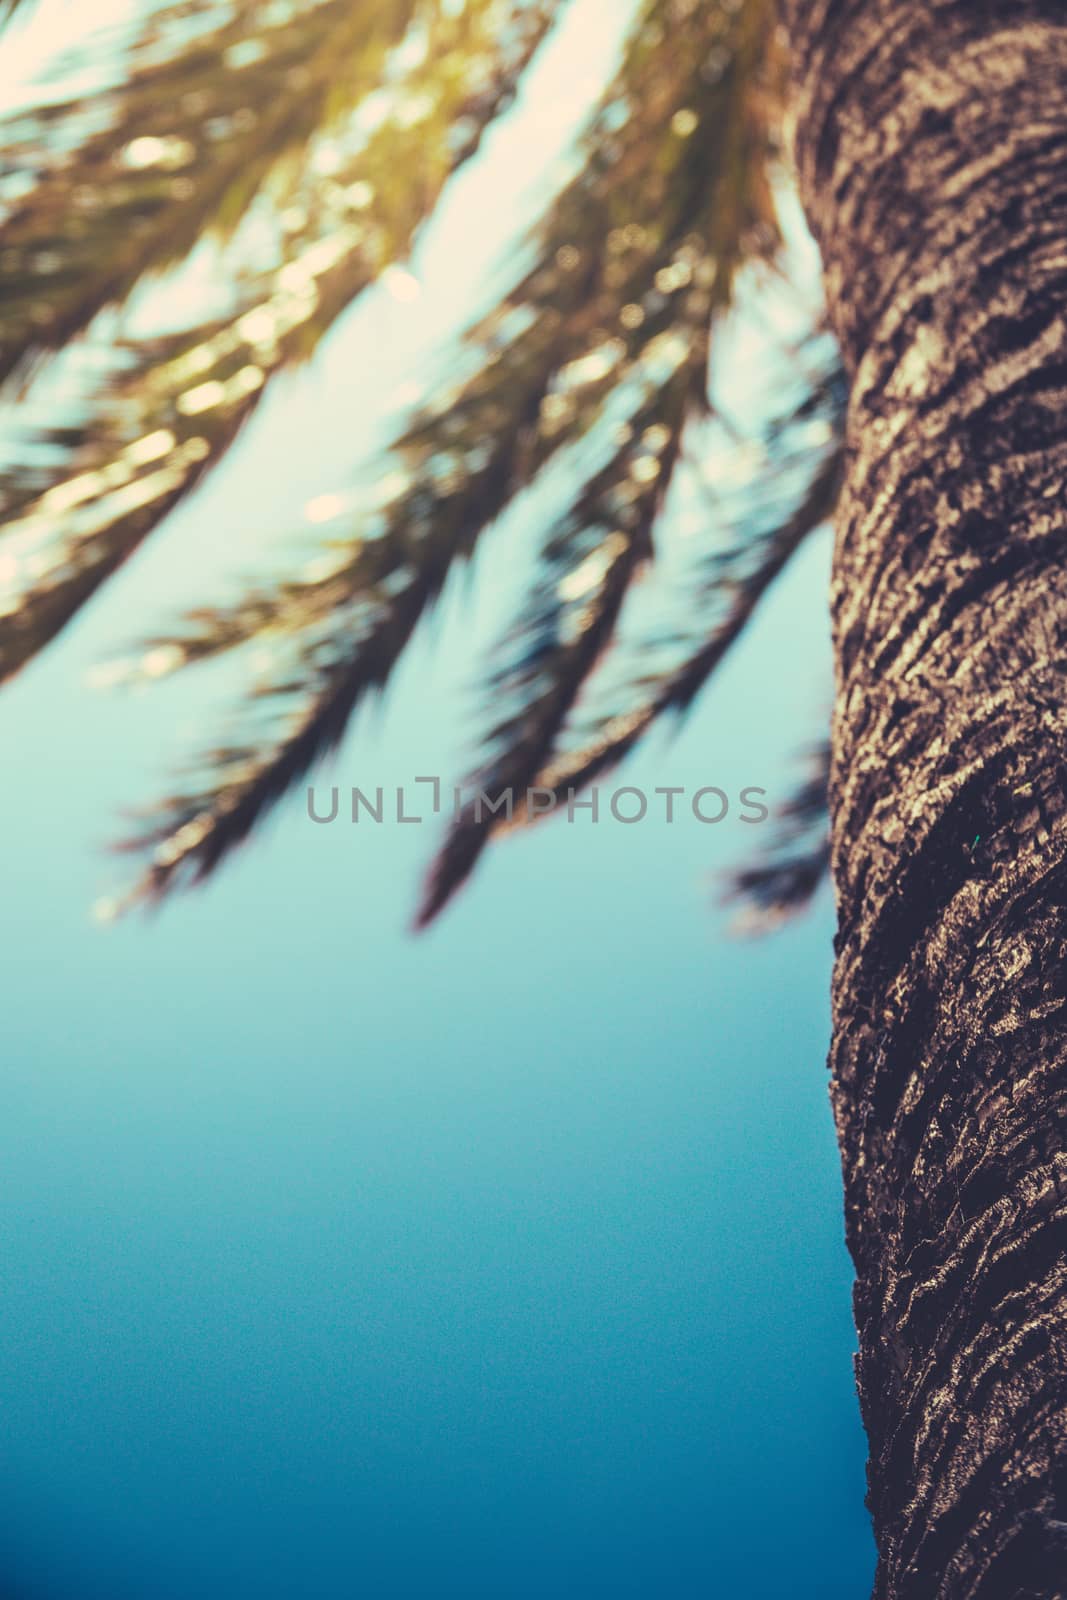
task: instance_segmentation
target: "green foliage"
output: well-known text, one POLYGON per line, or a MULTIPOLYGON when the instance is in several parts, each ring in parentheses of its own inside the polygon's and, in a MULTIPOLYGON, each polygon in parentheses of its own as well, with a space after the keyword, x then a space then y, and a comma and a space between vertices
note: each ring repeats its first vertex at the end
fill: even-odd
MULTIPOLYGON (((587 462, 567 510, 546 530, 529 597, 487 671, 494 716, 474 783, 491 795, 537 782, 580 787, 622 757, 660 716, 686 710, 791 554, 832 509, 838 475, 842 406, 835 358, 827 355, 790 411, 762 426, 763 480, 739 505, 709 505, 707 549, 676 627, 637 650, 613 702, 587 701, 636 577, 654 556, 655 530, 681 464, 706 425, 712 338, 742 271, 775 258, 780 59, 770 0, 646 0, 624 58, 583 139, 581 167, 529 239, 519 280, 464 338, 458 373, 397 437, 385 503, 337 530, 319 561, 277 584, 251 583, 235 605, 200 609, 142 645, 151 674, 256 644, 272 665, 224 743, 203 753, 186 783, 149 814, 129 847, 148 859, 131 901, 206 877, 342 736, 356 707, 384 685, 449 576, 519 493, 565 452, 587 462), (813 415, 828 425, 815 449, 805 426, 813 415)), ((131 46, 121 86, 88 103, 52 105, 0 129, 5 171, 20 176, 0 218, 0 380, 31 397, 48 361, 62 363, 77 398, 43 427, 16 428, 0 498, 0 678, 30 661, 224 454, 277 372, 308 355, 352 300, 406 254, 448 180, 508 101, 558 9, 552 0, 271 0, 174 0, 156 6, 131 46), (207 248, 225 307, 137 336, 116 311, 207 248)), ((458 819, 432 872, 420 918, 430 920, 470 873, 495 826, 472 808, 458 819)), ((766 910, 768 880, 752 884, 766 910)))
MULTIPOLYGON (((0 377, 71 341, 106 306, 125 298, 139 279, 162 271, 208 237, 216 241, 215 287, 228 293, 228 312, 137 340, 105 330, 91 349, 96 371, 68 428, 38 437, 6 471, 0 508, 19 578, 0 608, 0 678, 10 676, 43 647, 230 445, 276 371, 309 354, 340 312, 406 250, 452 170, 468 156, 515 84, 550 21, 550 6, 516 3, 503 47, 499 0, 470 0, 462 14, 411 0, 381 8, 326 0, 308 8, 242 2, 224 25, 192 31, 207 6, 167 6, 137 43, 127 84, 95 112, 108 120, 66 160, 43 170, 0 226, 0 377), (358 115, 389 80, 393 114, 367 133, 358 115), (387 47, 404 36, 411 67, 390 73, 387 47)), ((85 108, 60 105, 14 147, 8 163, 25 171, 27 145, 46 154, 70 121, 82 124, 85 108)))
POLYGON ((827 821, 827 798, 830 775, 830 747, 828 741, 808 754, 808 775, 782 809, 775 845, 758 861, 735 874, 728 884, 726 899, 741 905, 735 925, 739 933, 766 933, 805 908, 824 879, 830 864, 830 843, 827 821))

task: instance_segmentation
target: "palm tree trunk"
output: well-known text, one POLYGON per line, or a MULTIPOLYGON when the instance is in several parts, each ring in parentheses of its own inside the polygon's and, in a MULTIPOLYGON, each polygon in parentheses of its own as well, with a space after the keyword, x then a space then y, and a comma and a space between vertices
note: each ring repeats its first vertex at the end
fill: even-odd
POLYGON ((857 1270, 858 1386, 870 1441, 869 1498, 879 1549, 877 1600, 1016 1600, 1067 1595, 1067 329, 1067 6, 1050 0, 785 0, 795 62, 796 151, 804 202, 824 255, 830 309, 851 377, 848 472, 837 532, 832 597, 837 679, 832 790, 834 870, 839 906, 831 1071, 845 1177, 848 1239, 857 1270))

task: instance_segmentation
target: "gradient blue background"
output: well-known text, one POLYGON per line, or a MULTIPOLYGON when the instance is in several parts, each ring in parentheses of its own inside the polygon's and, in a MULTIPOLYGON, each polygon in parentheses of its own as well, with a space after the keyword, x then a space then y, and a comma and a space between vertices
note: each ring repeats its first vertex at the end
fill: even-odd
MULTIPOLYGON (((182 511, 51 653, 0 698, 3 1024, 0 1569, 18 1596, 157 1600, 226 1597, 402 1597, 860 1600, 872 1577, 839 1185, 826 1085, 831 909, 825 892, 808 920, 758 944, 729 940, 714 906, 714 872, 750 853, 759 831, 736 823, 554 824, 500 845, 444 924, 417 942, 404 931, 435 828, 311 826, 298 799, 210 890, 110 929, 93 926, 87 910, 115 875, 102 852, 121 808, 156 791, 183 740, 211 722, 219 681, 180 678, 142 694, 103 696, 85 687, 85 672, 260 545, 358 431, 374 433, 380 396, 408 373, 474 273, 457 245, 493 182, 517 192, 514 152, 537 144, 534 93, 419 249, 426 311, 375 300, 349 316, 314 365, 277 392, 211 489, 182 511)), ((655 740, 627 764, 618 782, 790 789, 793 757, 826 719, 825 537, 798 561, 677 740, 655 740)), ((503 528, 482 557, 473 608, 457 585, 401 670, 382 714, 364 716, 326 782, 376 784, 462 770, 480 647, 494 635, 517 577, 503 528)), ((595 0, 578 51, 584 82, 611 59, 595 0)), ((547 64, 549 108, 583 103, 566 76, 577 34, 547 64)))

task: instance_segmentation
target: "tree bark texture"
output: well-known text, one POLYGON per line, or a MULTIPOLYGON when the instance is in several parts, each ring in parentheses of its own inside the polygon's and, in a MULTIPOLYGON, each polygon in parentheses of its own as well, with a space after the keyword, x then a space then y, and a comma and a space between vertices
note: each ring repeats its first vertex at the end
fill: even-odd
POLYGON ((837 530, 831 600, 837 676, 832 789, 833 861, 839 912, 831 1073, 845 1179, 848 1240, 857 1270, 858 1386, 870 1443, 869 1499, 879 1551, 876 1600, 1016 1600, 1067 1596, 1067 182, 1067 0, 784 0, 794 59, 795 143, 803 200, 824 256, 828 301, 851 379, 847 480, 837 530))

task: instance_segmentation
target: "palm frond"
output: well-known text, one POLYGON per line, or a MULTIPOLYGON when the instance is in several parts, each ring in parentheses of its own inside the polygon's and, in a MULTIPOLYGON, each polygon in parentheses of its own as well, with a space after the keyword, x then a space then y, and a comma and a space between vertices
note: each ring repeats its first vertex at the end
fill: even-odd
POLYGON ((133 339, 117 335, 91 354, 98 370, 62 435, 52 426, 16 441, 0 504, 4 582, 0 605, 0 681, 39 651, 229 447, 277 370, 309 354, 343 309, 390 264, 405 255, 451 172, 472 154, 486 128, 510 95, 551 21, 552 4, 514 0, 503 21, 497 0, 473 0, 458 17, 448 8, 407 7, 426 13, 390 58, 379 47, 360 56, 361 90, 347 89, 357 108, 341 128, 331 102, 326 132, 320 129, 299 172, 291 171, 277 152, 269 206, 259 207, 246 241, 239 232, 217 262, 214 287, 226 283, 228 311, 177 330, 133 339), (382 87, 382 59, 392 62, 389 90, 382 87))
POLYGON ((763 465, 763 489, 746 486, 737 505, 711 495, 706 501, 710 551, 700 558, 698 574, 688 577, 676 604, 684 621, 632 646, 608 691, 587 711, 569 743, 539 770, 535 784, 557 791, 580 791, 620 763, 660 719, 685 714, 745 628, 764 597, 806 538, 829 519, 837 501, 843 464, 842 430, 845 389, 836 353, 830 351, 823 375, 789 415, 771 422, 757 450, 763 465))
POLYGON ((381 74, 387 49, 400 37, 416 10, 416 0, 394 0, 374 8, 344 0, 322 0, 300 7, 202 0, 196 5, 173 3, 150 15, 133 45, 125 82, 88 103, 51 103, 0 128, 3 167, 18 171, 23 198, 9 206, 0 227, 4 272, 0 288, 0 382, 41 354, 63 348, 107 305, 123 301, 141 277, 182 259, 212 227, 230 233, 243 216, 268 175, 341 111, 336 101, 368 93, 381 74))
MULTIPOLYGON (((468 783, 476 792, 455 821, 435 862, 417 920, 419 926, 428 926, 467 879, 496 828, 520 821, 512 815, 554 751, 562 729, 600 655, 611 640, 629 586, 640 565, 652 556, 652 530, 673 475, 690 406, 705 389, 708 326, 703 316, 692 325, 688 349, 682 344, 676 371, 648 384, 621 432, 611 460, 584 489, 561 526, 553 530, 542 554, 535 590, 526 601, 504 647, 508 659, 488 679, 492 704, 508 708, 487 739, 488 756, 468 783)), ((680 342, 678 331, 667 337, 680 342)))
POLYGON ((741 906, 735 925, 740 933, 759 934, 772 930, 804 910, 828 873, 830 861, 828 794, 831 746, 825 742, 809 755, 809 775, 780 812, 778 837, 766 855, 733 875, 728 883, 726 899, 741 906))
MULTIPOLYGON (((457 560, 469 554, 482 531, 555 453, 586 438, 605 415, 606 402, 672 349, 686 379, 666 400, 670 449, 675 450, 685 415, 705 405, 706 348, 710 315, 727 304, 737 266, 773 246, 773 210, 766 173, 771 133, 753 104, 764 91, 765 7, 752 0, 739 12, 690 7, 682 31, 665 29, 679 6, 653 0, 644 13, 621 71, 593 124, 581 173, 560 197, 532 243, 534 262, 502 305, 467 339, 467 377, 413 424, 399 443, 395 483, 386 504, 323 557, 324 572, 251 593, 232 608, 199 612, 184 632, 152 643, 150 654, 170 651, 175 665, 258 639, 278 649, 277 668, 250 708, 282 722, 276 737, 241 737, 204 758, 202 781, 165 800, 132 847, 154 852, 134 897, 157 897, 180 880, 203 878, 341 735, 353 710, 370 690, 379 688, 457 560)), ((645 551, 660 491, 651 488, 640 497, 634 535, 612 561, 590 637, 564 651, 567 685, 540 708, 542 757, 614 622, 628 580, 645 551)), ((604 531, 620 531, 605 509, 633 452, 625 451, 575 499, 573 515, 546 552, 558 594, 563 565, 579 570, 604 531)))
MULTIPOLYGON (((418 924, 430 923, 468 876, 493 835, 548 815, 551 811, 526 812, 521 800, 527 789, 546 790, 556 797, 575 795, 620 762, 659 719, 687 711, 800 544, 833 513, 841 479, 841 430, 846 395, 836 354, 818 333, 809 343, 822 347, 823 377, 787 415, 770 420, 760 447, 768 477, 768 507, 749 489, 744 497, 745 525, 734 529, 734 539, 706 560, 697 593, 684 597, 689 633, 698 628, 696 648, 678 657, 681 640, 659 636, 646 643, 645 654, 656 662, 673 652, 675 665, 640 674, 625 712, 604 713, 597 724, 585 716, 577 749, 557 749, 568 718, 617 617, 631 569, 621 565, 633 549, 618 532, 585 556, 583 546, 561 572, 556 542, 545 552, 543 585, 524 609, 513 638, 519 650, 514 666, 490 680, 493 701, 519 702, 490 735, 491 758, 468 781, 475 794, 456 820, 431 872, 418 924), (586 622, 569 620, 567 600, 581 598, 583 581, 589 581, 596 598, 586 622), (801 467, 801 488, 790 480, 790 467, 801 467)), ((787 810, 790 826, 772 859, 737 877, 737 897, 749 893, 751 921, 785 903, 790 886, 798 907, 807 883, 812 894, 821 876, 825 807, 816 777, 816 841, 806 840, 813 860, 792 852, 796 836, 813 832, 803 796, 787 810)), ((656 491, 667 488, 680 451, 680 433, 669 425, 686 417, 665 389, 648 409, 657 422, 649 430, 665 457, 654 462, 656 491)), ((599 526, 584 506, 573 524, 588 536, 599 526)), ((645 535, 660 503, 657 499, 637 525, 645 535)))

